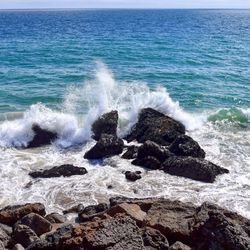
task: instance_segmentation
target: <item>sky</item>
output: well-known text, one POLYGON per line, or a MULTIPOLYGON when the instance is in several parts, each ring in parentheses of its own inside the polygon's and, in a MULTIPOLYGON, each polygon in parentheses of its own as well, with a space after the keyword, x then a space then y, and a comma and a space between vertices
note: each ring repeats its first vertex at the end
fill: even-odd
POLYGON ((7 9, 46 8, 250 8, 250 0, 0 0, 0 9, 7 9))

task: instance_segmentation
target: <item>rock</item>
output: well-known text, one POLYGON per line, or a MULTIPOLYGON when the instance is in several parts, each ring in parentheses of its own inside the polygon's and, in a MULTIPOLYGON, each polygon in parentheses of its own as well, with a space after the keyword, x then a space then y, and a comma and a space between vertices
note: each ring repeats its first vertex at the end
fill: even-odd
POLYGON ((38 125, 37 124, 33 124, 32 129, 34 133, 34 136, 32 140, 28 143, 27 148, 33 148, 42 146, 51 144, 51 143, 57 139, 57 134, 53 132, 43 129, 38 125))
POLYGON ((169 250, 191 250, 191 248, 190 247, 186 245, 181 242, 178 241, 176 242, 171 246, 170 245, 169 250))
POLYGON ((11 226, 24 216, 28 214, 33 212, 38 214, 44 216, 46 212, 45 213, 45 208, 43 204, 39 203, 29 203, 24 205, 8 206, 0 210, 0 223, 6 224, 10 226, 11 226))
POLYGON ((49 221, 49 222, 53 224, 58 223, 62 223, 66 222, 66 217, 60 214, 56 213, 53 213, 46 215, 45 219, 49 221))
MULTIPOLYGON (((174 135, 185 134, 185 129, 184 125, 177 121, 151 108, 146 108, 141 110, 137 124, 133 127, 129 135, 125 139, 129 142, 136 140, 141 143, 146 142, 144 141, 150 140, 155 142, 161 145, 169 145, 169 140, 171 137, 165 135, 170 133, 174 135)), ((175 136, 171 139, 175 140, 175 136)))
POLYGON ((201 148, 197 142, 190 137, 186 135, 179 135, 174 141, 171 145, 169 149, 172 152, 176 155, 179 156, 190 156, 200 158, 205 158, 205 151, 201 148))
POLYGON ((179 201, 171 201, 165 200, 165 201, 153 203, 149 210, 148 210, 147 214, 145 218, 145 222, 147 226, 154 228, 160 231, 163 235, 167 237, 168 241, 172 244, 176 241, 181 241, 188 244, 190 241, 191 231, 190 226, 193 221, 193 217, 196 211, 196 207, 189 203, 183 203, 179 201))
POLYGON ((84 207, 82 204, 79 204, 63 211, 63 214, 74 213, 81 213, 79 212, 83 211, 84 207))
POLYGON ((18 225, 15 225, 13 233, 15 241, 19 243, 26 248, 33 242, 37 240, 39 240, 39 238, 33 230, 29 227, 25 225, 20 224, 16 224, 18 225))
POLYGON ((8 226, 9 225, 1 224, 0 222, 0 230, 4 231, 9 237, 12 233, 13 232, 12 227, 8 226))
POLYGON ((96 144, 95 146, 91 148, 88 152, 85 153, 84 158, 87 159, 98 159, 115 155, 118 155, 122 153, 124 144, 123 140, 118 138, 115 136, 106 134, 102 134, 102 135, 100 139, 96 144))
POLYGON ((31 213, 20 219, 22 220, 17 221, 16 225, 21 224, 25 225, 29 227, 39 236, 45 233, 50 231, 52 228, 52 226, 50 222, 41 216, 37 214, 33 213, 31 213))
POLYGON ((111 111, 111 112, 104 114, 95 121, 92 126, 93 138, 94 139, 98 141, 101 137, 102 134, 109 134, 115 136, 117 136, 118 117, 118 112, 116 111, 111 111))
POLYGON ((151 169, 152 170, 156 170, 161 168, 162 166, 161 162, 159 160, 152 156, 147 156, 147 157, 140 159, 136 159, 131 162, 132 164, 137 166, 141 166, 145 168, 151 169))
POLYGON ((136 146, 129 146, 127 150, 121 157, 124 159, 135 159, 137 157, 138 147, 136 146))
POLYGON ((108 205, 105 203, 101 203, 97 205, 93 205, 85 207, 79 214, 78 217, 80 222, 83 222, 88 221, 97 216, 101 214, 107 210, 108 209, 108 205))
POLYGON ((120 204, 110 208, 107 212, 107 214, 113 217, 115 215, 119 213, 124 214, 125 214, 130 217, 136 221, 138 225, 142 225, 143 222, 146 215, 146 213, 145 212, 141 210, 140 206, 136 205, 138 204, 133 204, 123 203, 121 204, 120 204))
POLYGON ((34 178, 47 178, 58 177, 62 176, 67 177, 74 175, 83 175, 87 173, 87 170, 83 167, 77 167, 72 165, 66 164, 67 165, 56 166, 50 169, 41 171, 37 171, 29 173, 30 176, 34 178))
POLYGON ((25 249, 27 250, 59 250, 62 248, 57 248, 57 246, 45 240, 39 240, 34 242, 27 248, 25 249))
POLYGON ((136 171, 134 172, 128 171, 125 172, 126 179, 134 182, 135 181, 142 178, 141 175, 141 171, 136 171))
POLYGON ((164 148, 160 146, 154 142, 147 140, 143 145, 138 148, 138 151, 137 158, 140 159, 146 158, 147 156, 151 156, 156 158, 158 161, 163 162, 168 158, 172 156, 174 156, 169 150, 164 148))
POLYGON ((21 244, 17 244, 11 249, 14 250, 25 250, 25 249, 21 244))
POLYGON ((158 230, 148 227, 146 227, 142 229, 142 235, 144 243, 144 245, 146 248, 147 249, 153 249, 168 250, 169 244, 167 238, 163 235, 158 230))
POLYGON ((226 169, 218 166, 206 160, 200 158, 186 157, 171 157, 165 161, 163 165, 164 169, 164 171, 172 175, 180 176, 188 178, 199 181, 211 183, 215 181, 216 176, 222 174, 230 172, 226 169))
MULTIPOLYGON (((0 229, 0 242, 3 246, 3 249, 8 246, 10 240, 10 236, 1 228, 0 229)), ((1 244, 0 246, 1 248, 1 244)))

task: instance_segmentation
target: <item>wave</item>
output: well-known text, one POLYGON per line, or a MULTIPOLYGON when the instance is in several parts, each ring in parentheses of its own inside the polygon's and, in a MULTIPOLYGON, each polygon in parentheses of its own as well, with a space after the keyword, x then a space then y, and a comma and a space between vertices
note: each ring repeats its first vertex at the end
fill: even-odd
POLYGON ((32 124, 36 123, 42 128, 57 133, 59 138, 55 143, 59 146, 64 148, 83 143, 90 140, 91 136, 91 125, 101 114, 113 110, 118 110, 119 114, 119 125, 118 132, 120 136, 126 135, 137 120, 138 114, 142 108, 151 107, 183 123, 187 130, 191 131, 199 128, 208 121, 212 122, 226 120, 232 121, 247 122, 249 118, 249 110, 232 109, 230 110, 221 110, 209 116, 202 114, 192 114, 183 110, 179 103, 173 100, 165 88, 159 86, 154 89, 150 89, 146 83, 135 81, 131 82, 121 81, 117 81, 111 71, 102 63, 98 61, 94 79, 84 83, 82 87, 69 87, 66 91, 65 98, 60 111, 53 110, 40 103, 33 105, 21 115, 5 116, 7 120, 0 124, 0 146, 5 147, 26 147, 29 141, 31 141, 34 135, 32 129, 32 124))

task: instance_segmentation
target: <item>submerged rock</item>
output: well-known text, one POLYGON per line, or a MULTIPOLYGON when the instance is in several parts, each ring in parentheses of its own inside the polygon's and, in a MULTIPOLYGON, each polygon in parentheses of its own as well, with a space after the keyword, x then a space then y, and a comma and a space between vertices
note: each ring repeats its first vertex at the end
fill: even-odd
POLYGON ((180 176, 200 181, 205 182, 211 183, 215 181, 216 176, 221 174, 228 173, 230 172, 226 169, 221 167, 206 160, 199 158, 195 158, 188 156, 190 157, 171 157, 165 161, 163 165, 164 169, 164 171, 172 175, 180 176))
POLYGON ((37 171, 29 173, 30 176, 34 178, 47 178, 58 177, 62 176, 67 177, 74 175, 83 175, 87 173, 87 170, 83 167, 77 167, 72 165, 66 164, 65 165, 57 166, 54 167, 50 169, 41 171, 37 171))
POLYGON ((137 171, 133 172, 129 171, 126 171, 125 174, 126 179, 134 182, 135 181, 142 178, 141 175, 141 171, 137 171))
POLYGON ((114 135, 102 134, 100 139, 96 144, 95 146, 91 148, 88 152, 85 153, 84 158, 87 159, 100 159, 102 158, 121 154, 123 150, 124 144, 123 140, 118 138, 115 136, 114 135))
POLYGON ((144 141, 150 140, 155 142, 161 145, 167 145, 175 139, 177 135, 181 134, 185 134, 185 129, 184 125, 177 121, 151 108, 146 108, 141 110, 138 121, 130 133, 125 139, 129 142, 136 140, 141 143, 146 142, 144 141), (169 136, 170 133, 174 137, 169 136))
POLYGON ((179 135, 174 141, 169 148, 169 150, 178 156, 190 156, 200 158, 205 158, 205 151, 201 148, 197 142, 190 137, 186 135, 179 135))
POLYGON ((117 135, 118 117, 118 112, 116 111, 111 111, 111 112, 104 114, 95 121, 92 126, 93 138, 94 139, 98 141, 101 137, 102 134, 108 134, 116 136, 117 135))
POLYGON ((27 148, 33 148, 48 145, 50 144, 57 139, 57 134, 53 132, 43 129, 38 125, 36 124, 35 123, 32 127, 33 133, 34 131, 34 136, 32 140, 28 143, 27 148))

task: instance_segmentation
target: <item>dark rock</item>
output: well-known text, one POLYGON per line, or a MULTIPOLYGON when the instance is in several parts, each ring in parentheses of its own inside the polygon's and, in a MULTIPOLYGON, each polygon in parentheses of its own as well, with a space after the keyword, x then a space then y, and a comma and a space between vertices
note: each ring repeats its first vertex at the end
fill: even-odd
POLYGON ((101 214, 107 210, 108 209, 108 205, 105 203, 101 203, 97 205, 93 205, 85 207, 79 214, 78 217, 80 222, 83 222, 88 221, 101 214))
POLYGON ((125 172, 126 179, 127 179, 134 182, 135 181, 142 178, 141 176, 141 172, 139 171, 134 172, 128 171, 125 172))
POLYGON ((164 171, 172 175, 180 176, 200 181, 205 182, 211 183, 215 181, 216 176, 222 174, 230 172, 226 169, 218 166, 206 160, 200 158, 186 157, 171 157, 165 161, 163 165, 164 169, 164 171))
POLYGON ((160 169, 162 165, 160 161, 154 157, 152 156, 147 156, 147 157, 140 159, 136 159, 131 162, 134 165, 139 166, 153 170, 155 170, 160 169))
POLYGON ((16 226, 19 224, 21 224, 25 225, 29 227, 39 236, 45 233, 50 231, 52 228, 52 226, 50 222, 41 216, 37 214, 33 213, 31 213, 20 219, 22 220, 17 221, 16 226))
POLYGON ((33 204, 29 203, 24 205, 8 206, 0 210, 0 223, 6 224, 11 226, 24 216, 28 214, 33 212, 43 216, 45 215, 45 208, 43 204, 39 203, 35 203, 33 204))
POLYGON ((142 229, 142 237, 144 242, 144 246, 148 248, 146 249, 155 249, 164 250, 168 250, 169 244, 167 238, 163 235, 158 230, 148 227, 146 227, 142 229))
POLYGON ((56 213, 53 213, 46 215, 45 219, 49 221, 49 222, 54 224, 55 223, 62 223, 66 222, 66 217, 60 214, 56 213))
POLYGON ((127 150, 121 157, 124 159, 135 159, 137 157, 138 147, 139 146, 129 146, 127 150))
POLYGON ((190 156, 200 158, 205 158, 205 151, 201 148, 197 142, 190 137, 186 135, 181 135, 177 137, 171 145, 169 149, 172 152, 176 155, 179 156, 190 156))
POLYGON ((47 178, 58 177, 62 176, 67 177, 74 175, 83 175, 87 173, 87 170, 83 167, 77 167, 72 165, 66 164, 65 165, 57 166, 54 167, 50 169, 42 171, 37 171, 29 173, 30 176, 34 178, 47 178))
POLYGON ((171 246, 170 245, 169 250, 191 250, 191 248, 190 247, 186 245, 181 242, 178 241, 176 242, 171 246))
POLYGON ((102 134, 109 134, 115 136, 117 135, 118 116, 118 112, 116 111, 111 111, 111 112, 104 114, 95 121, 92 126, 93 138, 94 139, 98 141, 101 137, 102 134))
POLYGON ((79 204, 63 211, 63 214, 74 213, 81 213, 79 212, 83 211, 84 207, 82 204, 79 204))
POLYGON ((91 148, 88 152, 85 153, 84 158, 87 159, 98 159, 115 155, 118 155, 122 153, 124 144, 123 140, 118 138, 115 136, 106 134, 102 134, 102 135, 100 139, 96 144, 95 146, 91 148))
POLYGON ((42 146, 51 144, 51 143, 57 139, 57 134, 53 132, 43 129, 38 125, 37 124, 33 124, 32 129, 34 133, 34 136, 32 140, 28 143, 27 148, 33 148, 42 146))
POLYGON ((27 248, 25 249, 27 250, 60 250, 60 248, 59 248, 55 245, 45 240, 38 240, 34 242, 27 248))
POLYGON ((25 249, 21 244, 17 244, 11 249, 14 250, 25 250, 25 249))
POLYGON ((168 158, 172 156, 174 156, 169 150, 160 146, 154 142, 150 141, 146 141, 145 143, 138 148, 138 152, 137 157, 139 159, 147 158, 145 157, 150 156, 154 157, 161 162, 165 161, 168 158))
POLYGON ((146 142, 144 141, 150 140, 155 142, 161 145, 169 145, 169 136, 165 139, 166 136, 168 132, 174 135, 185 134, 185 129, 184 125, 177 121, 151 108, 146 108, 141 110, 137 124, 133 127, 131 133, 125 139, 129 142, 136 140, 141 143, 146 142))
POLYGON ((39 240, 39 238, 33 230, 29 227, 25 225, 20 224, 16 224, 18 225, 15 225, 13 235, 15 240, 19 243, 26 248, 27 247, 33 242, 37 240, 39 240))

